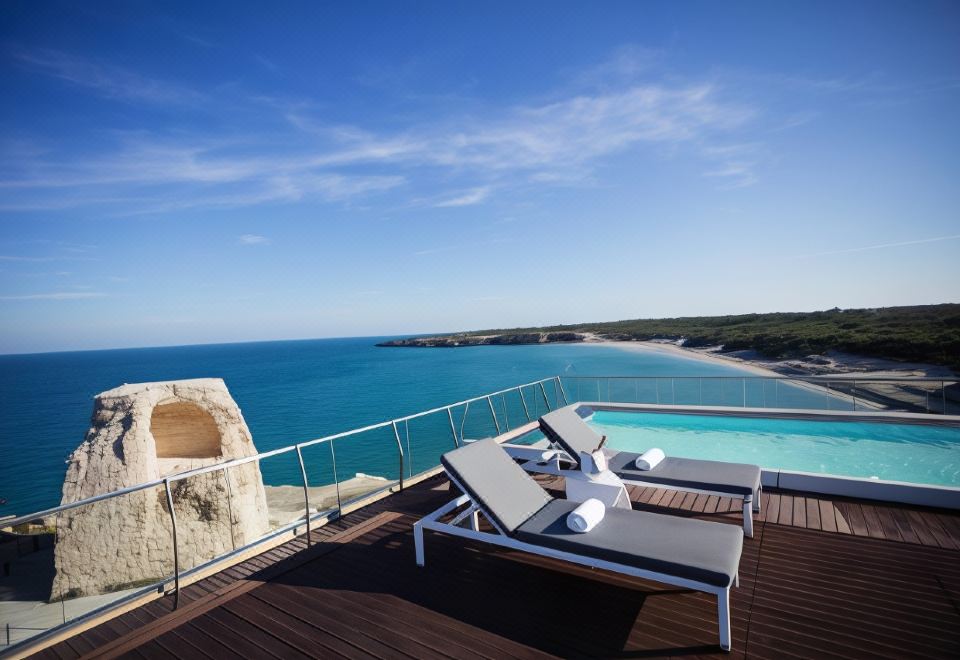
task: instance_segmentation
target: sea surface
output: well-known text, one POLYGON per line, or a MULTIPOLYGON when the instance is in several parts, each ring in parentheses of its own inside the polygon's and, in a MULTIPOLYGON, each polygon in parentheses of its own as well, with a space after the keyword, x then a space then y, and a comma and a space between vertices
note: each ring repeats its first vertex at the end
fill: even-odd
MULTIPOLYGON (((543 378, 559 375, 735 376, 747 373, 737 368, 658 351, 636 351, 603 344, 564 344, 466 347, 451 349, 379 348, 374 344, 390 337, 371 337, 0 356, 0 499, 0 515, 24 515, 59 504, 67 456, 82 442, 89 426, 94 395, 125 383, 207 377, 222 377, 241 409, 260 452, 390 419, 543 378)), ((360 440, 336 445, 340 481, 360 471, 396 478, 396 455, 379 445, 360 440)), ((262 469, 267 484, 300 483, 291 454, 262 469)), ((413 455, 413 463, 421 470, 436 462, 436 455, 413 455)), ((329 478, 311 475, 311 481, 330 483, 329 478)))

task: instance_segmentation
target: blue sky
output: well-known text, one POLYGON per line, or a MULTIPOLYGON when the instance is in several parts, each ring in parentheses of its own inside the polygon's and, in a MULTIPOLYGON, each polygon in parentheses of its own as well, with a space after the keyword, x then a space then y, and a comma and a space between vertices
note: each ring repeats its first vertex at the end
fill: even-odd
POLYGON ((773 3, 272 3, 268 9, 236 3, 11 3, 4 4, 0 33, 0 353, 332 336, 397 334, 629 318, 960 302, 960 7, 955 2, 773 3))

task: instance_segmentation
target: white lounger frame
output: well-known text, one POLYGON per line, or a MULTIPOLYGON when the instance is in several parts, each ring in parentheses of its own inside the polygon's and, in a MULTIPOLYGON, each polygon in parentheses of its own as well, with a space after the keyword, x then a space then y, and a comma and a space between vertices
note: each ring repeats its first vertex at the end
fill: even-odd
MULTIPOLYGON (((758 492, 758 496, 755 502, 752 495, 743 496, 723 491, 696 489, 688 487, 682 487, 650 480, 636 480, 620 478, 626 484, 649 487, 653 486, 663 489, 726 497, 743 500, 742 510, 743 514, 743 527, 745 536, 752 538, 754 536, 753 513, 760 514, 760 496, 762 492, 762 485, 758 492)), ((577 466, 577 461, 571 460, 568 453, 561 449, 556 449, 557 455, 547 463, 539 462, 535 459, 525 460, 527 456, 512 450, 524 448, 519 445, 504 445, 502 447, 513 457, 522 461, 519 465, 526 471, 536 473, 551 474, 564 477, 575 470, 565 470, 560 467, 560 462, 564 461, 577 466)))
MULTIPOLYGON (((597 559, 519 541, 504 533, 497 523, 488 516, 484 515, 496 531, 492 533, 479 531, 479 515, 483 510, 465 493, 413 524, 417 565, 423 567, 425 563, 424 544, 424 529, 535 554, 589 567, 602 569, 634 577, 653 580, 662 583, 712 594, 717 596, 718 619, 720 646, 725 652, 731 649, 731 631, 729 598, 731 586, 721 587, 607 561, 597 559), (440 522, 440 518, 469 503, 469 507, 448 522, 440 522), (466 521, 470 524, 468 528, 459 526, 466 521)), ((739 575, 734 579, 734 586, 739 586, 739 575)), ((451 483, 457 483, 451 478, 451 483)))

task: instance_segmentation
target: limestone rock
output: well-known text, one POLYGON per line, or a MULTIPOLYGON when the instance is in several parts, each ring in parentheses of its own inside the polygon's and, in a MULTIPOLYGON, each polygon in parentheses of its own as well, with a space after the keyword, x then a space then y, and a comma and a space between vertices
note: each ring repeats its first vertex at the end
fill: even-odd
MULTIPOLYGON (((99 394, 95 400, 91 426, 83 443, 71 454, 68 465, 61 502, 65 504, 188 470, 258 453, 239 408, 221 379, 197 379, 125 385, 99 394)), ((51 598, 92 595, 147 584, 173 573, 173 546, 170 514, 163 485, 59 513, 56 520, 55 577, 51 598)), ((224 471, 216 471, 171 483, 177 524, 181 571, 252 541, 269 531, 268 512, 260 470, 256 461, 224 471)))

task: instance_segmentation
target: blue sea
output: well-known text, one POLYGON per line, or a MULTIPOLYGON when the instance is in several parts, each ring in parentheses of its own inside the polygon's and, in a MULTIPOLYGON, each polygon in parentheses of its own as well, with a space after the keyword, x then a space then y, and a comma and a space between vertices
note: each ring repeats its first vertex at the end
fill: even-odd
MULTIPOLYGON (((205 377, 222 377, 241 408, 260 452, 382 421, 543 378, 559 375, 737 376, 745 373, 737 368, 655 351, 638 352, 601 344, 558 344, 519 346, 485 346, 450 349, 386 348, 374 345, 388 337, 354 338, 73 352, 0 356, 0 499, 0 515, 23 515, 59 504, 66 457, 82 442, 90 421, 94 395, 124 383, 205 377)), ((365 441, 343 442, 336 447, 340 481, 358 471, 396 477, 395 453, 382 451, 365 441)), ((263 469, 266 483, 299 483, 298 472, 290 454, 263 469)), ((434 456, 413 457, 418 470, 436 462, 434 456)), ((311 482, 329 483, 328 475, 311 475, 311 482)))

